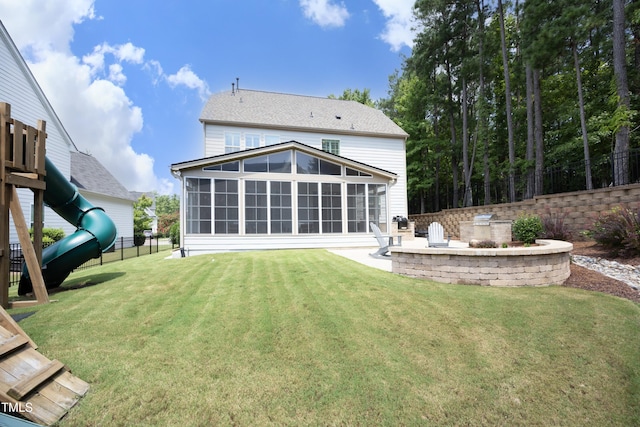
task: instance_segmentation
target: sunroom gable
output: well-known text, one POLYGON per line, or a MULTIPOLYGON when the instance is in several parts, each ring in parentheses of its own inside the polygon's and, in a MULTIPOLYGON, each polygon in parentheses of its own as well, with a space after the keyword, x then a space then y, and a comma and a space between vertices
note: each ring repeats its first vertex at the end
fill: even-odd
MULTIPOLYGON (((345 176, 377 176, 392 181, 397 180, 397 174, 392 172, 337 155, 294 141, 289 141, 282 143, 215 156, 184 162, 172 164, 170 169, 174 175, 179 175, 196 170, 215 170, 239 172, 244 170, 246 172, 268 172, 271 167, 273 172, 287 172, 283 165, 284 152, 292 152, 301 153, 305 159, 318 159, 318 170, 320 174, 332 175, 331 165, 345 166, 345 176), (263 164, 252 160, 267 157, 267 170, 256 170, 256 168, 264 168, 263 164), (324 169, 328 173, 321 173, 324 169), (247 170, 247 165, 251 165, 247 170)), ((296 170, 296 163, 291 163, 292 170, 296 170)), ((309 173, 306 171, 302 171, 298 168, 298 172, 309 173)))

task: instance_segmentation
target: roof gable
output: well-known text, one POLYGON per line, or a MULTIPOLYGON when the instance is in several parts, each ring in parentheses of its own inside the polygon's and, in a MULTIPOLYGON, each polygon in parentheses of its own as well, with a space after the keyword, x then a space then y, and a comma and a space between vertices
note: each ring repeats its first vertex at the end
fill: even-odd
POLYGON ((354 101, 258 91, 244 89, 240 91, 227 91, 215 94, 210 97, 201 114, 200 121, 204 123, 266 128, 271 129, 295 129, 316 132, 324 132, 338 134, 348 134, 398 138, 405 138, 409 135, 381 111, 354 101))
POLYGON ((132 201, 132 197, 128 190, 94 157, 88 154, 77 152, 71 152, 71 182, 80 189, 103 195, 111 196, 112 197, 132 201))
POLYGON ((290 141, 282 143, 230 153, 204 158, 172 164, 171 169, 172 173, 177 173, 184 170, 200 168, 222 163, 244 159, 287 150, 294 149, 329 161, 338 162, 350 167, 355 168, 371 173, 384 176, 390 179, 397 179, 397 174, 383 169, 327 152, 321 150, 296 141, 290 141))

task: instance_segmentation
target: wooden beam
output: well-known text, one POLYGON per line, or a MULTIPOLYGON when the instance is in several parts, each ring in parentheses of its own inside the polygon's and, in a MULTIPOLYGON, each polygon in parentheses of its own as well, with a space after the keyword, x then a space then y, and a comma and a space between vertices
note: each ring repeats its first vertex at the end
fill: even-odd
POLYGON ((48 303, 49 301, 47 290, 42 276, 41 265, 38 261, 34 248, 29 235, 29 228, 26 223, 23 212, 21 207, 16 188, 12 186, 12 192, 11 196, 10 209, 21 245, 31 280, 34 293, 38 302, 43 303, 48 303))
POLYGON ((28 394, 41 384, 46 381, 62 369, 64 368, 64 364, 57 360, 53 360, 31 375, 23 379, 17 383, 8 391, 8 395, 17 400, 21 400, 24 396, 28 394))
POLYGON ((6 174, 5 164, 8 157, 10 141, 10 128, 9 123, 11 119, 11 106, 6 103, 0 103, 0 247, 6 255, 0 258, 0 306, 4 308, 8 308, 8 293, 10 278, 10 265, 9 246, 10 242, 9 235, 9 205, 10 197, 9 186, 5 184, 6 174))
MULTIPOLYGON (((33 242, 38 263, 38 265, 42 265, 43 236, 44 212, 44 191, 33 189, 34 197, 34 213, 33 220, 34 224, 33 229, 33 242)), ((44 184, 44 181, 38 181, 41 182, 44 184)))
POLYGON ((24 124, 20 121, 13 119, 13 150, 11 156, 10 160, 12 163, 12 167, 24 171, 24 164, 23 160, 24 156, 24 147, 23 142, 24 128, 24 124))
POLYGON ((9 339, 0 346, 0 356, 3 356, 10 352, 11 352, 24 346, 30 342, 23 336, 21 335, 15 335, 9 339))
POLYGON ((4 309, 5 308, 0 307, 0 327, 1 327, 16 335, 20 335, 27 339, 32 348, 37 349, 37 346, 18 324, 4 309))
POLYGON ((46 176, 45 160, 46 150, 45 145, 47 136, 46 131, 46 121, 42 120, 38 120, 38 131, 35 150, 35 171, 41 176, 46 176))
POLYGON ((29 174, 17 173, 13 172, 6 175, 6 184, 11 184, 20 187, 24 187, 32 189, 41 190, 46 190, 46 182, 37 179, 37 174, 29 174), (35 175, 36 179, 32 179, 31 175, 35 175))

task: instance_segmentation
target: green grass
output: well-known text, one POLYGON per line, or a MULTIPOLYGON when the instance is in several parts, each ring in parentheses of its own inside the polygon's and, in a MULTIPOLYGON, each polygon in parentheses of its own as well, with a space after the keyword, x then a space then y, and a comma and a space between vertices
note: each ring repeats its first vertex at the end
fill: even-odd
POLYGON ((150 426, 273 425, 639 425, 640 417, 640 305, 606 295, 561 287, 511 289, 448 285, 412 279, 369 268, 321 250, 232 253, 164 260, 165 252, 73 273, 64 287, 86 286, 51 296, 59 302, 35 308, 36 314, 20 322, 46 356, 64 361, 76 375, 92 384, 89 392, 59 424, 63 426, 122 425, 150 426))

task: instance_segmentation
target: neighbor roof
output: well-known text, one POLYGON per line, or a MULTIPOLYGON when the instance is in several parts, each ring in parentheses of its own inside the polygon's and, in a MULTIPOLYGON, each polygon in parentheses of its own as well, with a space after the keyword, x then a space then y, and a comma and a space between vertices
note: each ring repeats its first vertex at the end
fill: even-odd
POLYGON ((308 131, 401 138, 405 138, 409 135, 381 111, 354 101, 250 90, 243 89, 238 91, 227 91, 215 94, 210 97, 201 114, 200 121, 206 123, 279 129, 295 129, 308 131))
POLYGON ((122 199, 133 200, 128 190, 95 158, 91 155, 79 152, 70 151, 71 175, 71 182, 79 188, 90 192, 122 199))

